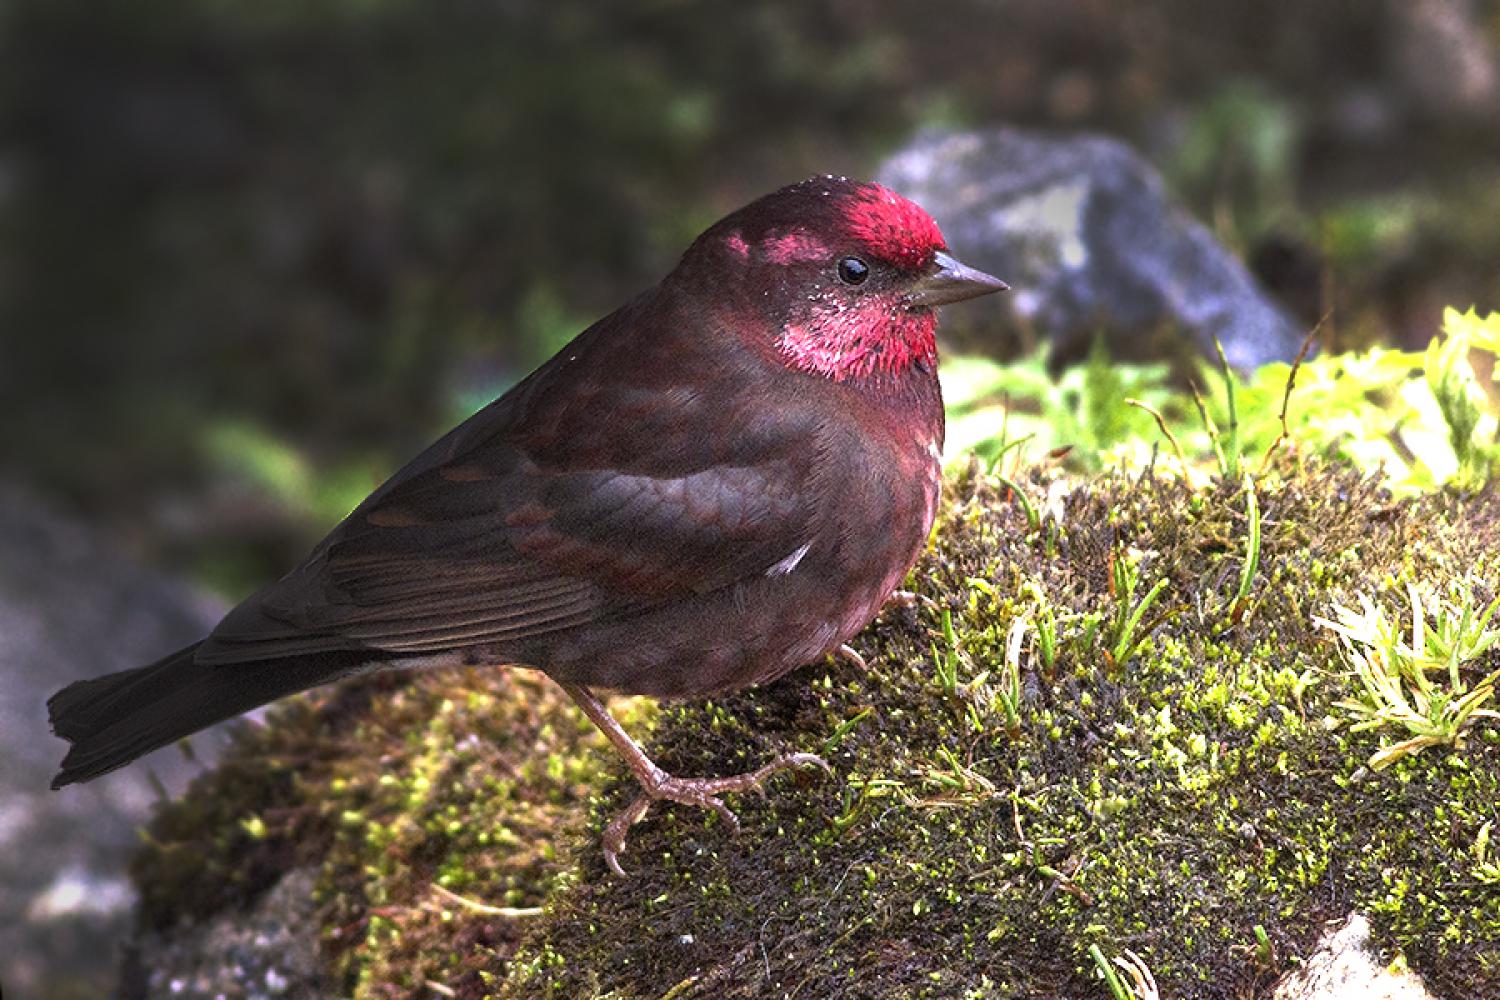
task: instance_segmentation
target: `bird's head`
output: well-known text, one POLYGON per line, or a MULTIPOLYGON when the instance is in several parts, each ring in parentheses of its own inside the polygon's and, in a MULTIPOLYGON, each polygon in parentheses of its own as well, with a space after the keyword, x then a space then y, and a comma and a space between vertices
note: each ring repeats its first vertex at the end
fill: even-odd
POLYGON ((681 270, 693 280, 717 282, 717 292, 767 322, 755 324, 759 335, 772 337, 775 358, 786 366, 839 381, 858 380, 900 373, 914 366, 930 372, 935 364, 936 306, 1006 289, 1004 282, 960 263, 950 255, 937 224, 920 206, 880 185, 835 177, 816 177, 769 194, 722 220, 699 238, 685 256, 681 270))

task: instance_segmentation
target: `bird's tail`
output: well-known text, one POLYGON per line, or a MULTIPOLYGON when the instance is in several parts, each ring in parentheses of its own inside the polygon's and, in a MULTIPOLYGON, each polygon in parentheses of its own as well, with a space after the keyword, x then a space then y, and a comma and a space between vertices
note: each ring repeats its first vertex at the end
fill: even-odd
POLYGON ((72 783, 90 780, 127 764, 141 756, 209 726, 298 691, 309 689, 350 673, 358 666, 357 659, 341 655, 293 658, 223 665, 196 664, 193 657, 200 643, 195 643, 149 665, 74 683, 53 695, 47 703, 53 733, 73 744, 51 784, 53 790, 72 783))

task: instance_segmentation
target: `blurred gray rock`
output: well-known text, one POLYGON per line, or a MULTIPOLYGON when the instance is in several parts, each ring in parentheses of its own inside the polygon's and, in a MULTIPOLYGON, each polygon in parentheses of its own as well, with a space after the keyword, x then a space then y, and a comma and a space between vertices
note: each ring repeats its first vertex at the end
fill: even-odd
POLYGON ((879 170, 882 182, 919 202, 932 213, 962 260, 1007 280, 1013 292, 990 301, 1002 315, 1001 327, 983 330, 993 352, 1033 336, 1048 339, 1064 354, 1077 354, 1101 332, 1117 356, 1141 357, 1158 333, 1178 331, 1209 358, 1217 336, 1231 364, 1243 370, 1294 357, 1305 333, 1266 296, 1237 258, 1185 212, 1168 201, 1160 175, 1120 141, 1089 135, 1051 136, 1009 128, 982 132, 923 134, 879 170))
MULTIPOLYGON (((125 863, 158 792, 153 777, 169 792, 180 791, 205 765, 188 760, 178 748, 165 748, 134 766, 87 784, 52 793, 47 786, 66 745, 49 734, 45 701, 52 692, 71 681, 139 665, 200 637, 223 613, 217 602, 144 568, 95 537, 81 525, 55 515, 41 500, 0 482, 0 983, 14 997, 103 997, 114 982, 118 943, 127 931, 135 894, 125 875, 125 863)), ((193 745, 200 759, 212 758, 223 735, 197 737, 193 745)))
POLYGON ((195 927, 178 929, 167 935, 146 935, 135 942, 120 989, 121 999, 171 997, 192 1000, 231 997, 247 1000, 311 1000, 336 995, 328 982, 319 953, 319 933, 314 892, 318 872, 313 868, 291 870, 247 910, 226 913, 195 927))
POLYGON ((1460 124, 1467 121, 1493 128, 1500 113, 1500 52, 1483 20, 1494 15, 1471 0, 1386 0, 1394 24, 1390 46, 1391 74, 1403 96, 1423 118, 1460 124))

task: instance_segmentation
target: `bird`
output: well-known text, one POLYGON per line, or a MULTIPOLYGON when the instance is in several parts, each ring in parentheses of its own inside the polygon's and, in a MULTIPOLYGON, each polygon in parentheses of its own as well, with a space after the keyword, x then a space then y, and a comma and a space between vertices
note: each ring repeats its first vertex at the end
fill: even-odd
POLYGON ((292 694, 372 671, 484 665, 535 669, 551 677, 603 732, 639 783, 640 792, 602 833, 605 861, 617 875, 628 832, 661 799, 711 810, 738 829, 723 796, 755 788, 785 769, 828 765, 813 753, 786 753, 745 774, 702 778, 677 777, 658 766, 613 718, 597 691, 687 700, 763 684, 838 650, 876 615, 924 550, 940 499, 944 414, 937 372, 937 307, 1005 290, 1005 282, 957 261, 928 212, 882 185, 827 175, 783 187, 728 215, 701 234, 660 282, 589 327, 530 375, 427 448, 369 495, 291 571, 235 606, 205 638, 145 666, 73 683, 47 702, 52 732, 71 744, 51 787, 91 780, 208 726, 292 694))

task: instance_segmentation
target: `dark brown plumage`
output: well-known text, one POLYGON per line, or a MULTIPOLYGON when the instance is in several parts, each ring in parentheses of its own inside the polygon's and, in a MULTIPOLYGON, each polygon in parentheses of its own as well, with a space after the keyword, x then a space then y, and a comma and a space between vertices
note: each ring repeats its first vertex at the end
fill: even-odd
POLYGON ((206 639, 147 667, 73 685, 49 701, 54 731, 74 743, 53 786, 94 778, 172 740, 276 698, 365 670, 479 663, 534 666, 561 682, 619 747, 646 790, 605 837, 610 862, 653 798, 670 798, 728 812, 716 796, 748 786, 780 767, 822 762, 793 754, 750 776, 692 781, 661 773, 609 718, 589 688, 668 697, 696 696, 767 681, 836 649, 872 618, 915 560, 930 529, 938 497, 943 415, 936 370, 934 306, 1005 287, 949 258, 940 233, 922 210, 880 186, 818 177, 764 197, 708 229, 660 284, 589 328, 525 381, 434 444, 360 504, 295 570, 234 608, 206 639))

